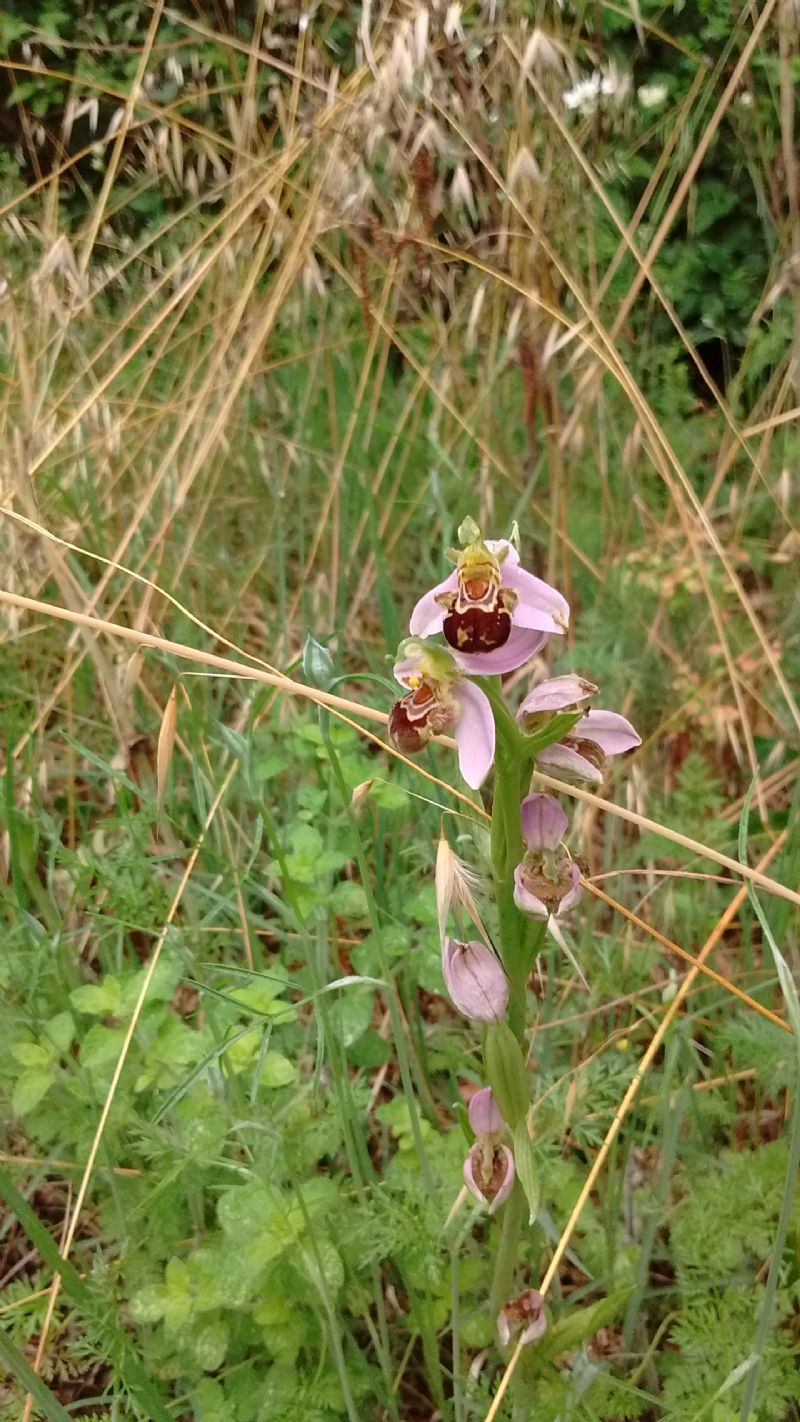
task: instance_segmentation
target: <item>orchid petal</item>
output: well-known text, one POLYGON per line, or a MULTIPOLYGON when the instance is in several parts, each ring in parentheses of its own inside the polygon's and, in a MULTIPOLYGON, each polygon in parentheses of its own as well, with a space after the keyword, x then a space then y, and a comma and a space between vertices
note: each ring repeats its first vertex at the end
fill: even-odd
POLYGON ((515 1161, 511 1151, 506 1145, 500 1145, 498 1149, 504 1158, 506 1167, 504 1179, 489 1207, 489 1213, 493 1214, 508 1197, 511 1192, 516 1175, 515 1161))
POLYGON ((470 1125, 477 1136, 486 1136, 497 1135, 503 1131, 505 1124, 490 1086, 477 1090, 470 1100, 468 1110, 470 1125))
POLYGON ((558 712, 588 699, 599 689, 587 680, 575 674, 568 674, 543 681, 529 692, 519 707, 517 719, 522 720, 524 716, 545 712, 558 712))
POLYGON ((454 569, 446 579, 424 594, 416 604, 411 614, 409 628, 412 636, 427 637, 434 635, 442 630, 446 610, 435 601, 438 594, 457 590, 457 573, 454 569))
POLYGON ((493 1170, 499 1152, 504 1170, 502 1179, 493 1196, 487 1196, 482 1187, 482 1178, 483 1151, 480 1143, 472 1146, 465 1160, 463 1168, 463 1177, 465 1185, 474 1198, 484 1205, 489 1205, 489 1213, 493 1214, 507 1198, 511 1191, 516 1175, 516 1169, 513 1154, 507 1146, 501 1145, 496 1148, 493 1159, 493 1170), (480 1173, 480 1181, 476 1173, 476 1165, 480 1173))
POLYGON ((510 634, 506 642, 500 647, 492 651, 473 654, 461 654, 454 650, 454 659, 461 670, 473 675, 502 674, 516 669, 524 664, 546 644, 548 637, 547 633, 512 625, 510 634))
POLYGON ((522 627, 542 630, 551 633, 563 633, 569 624, 569 605, 560 593, 545 582, 520 567, 504 565, 501 573, 502 584, 517 593, 519 600, 513 611, 514 624, 522 627))
POLYGON ((393 673, 396 680, 405 688, 409 688, 409 678, 417 673, 420 659, 418 654, 406 657, 399 661, 395 662, 393 669, 393 673))
POLYGON ((454 732, 457 745, 460 771, 464 779, 473 789, 477 789, 485 778, 494 760, 495 746, 495 725, 490 703, 484 692, 478 687, 467 681, 461 681, 454 691, 461 710, 454 732))
POLYGON ((549 910, 543 901, 529 891, 524 884, 522 874, 522 865, 518 865, 514 872, 514 885, 513 896, 516 906, 523 912, 534 918, 546 920, 550 917, 549 910))
POLYGON ((575 904, 581 896, 582 888, 580 881, 580 870, 578 864, 573 861, 571 867, 572 886, 564 896, 559 904, 556 917, 560 917, 569 911, 575 904))
POLYGON ((564 742, 557 742, 536 754, 536 762, 538 767, 559 772, 571 779, 584 780, 594 784, 602 784, 603 773, 584 756, 564 742))
POLYGON ((576 862, 572 861, 569 867, 571 886, 565 893, 553 912, 543 901, 526 887, 523 876, 523 865, 518 865, 515 870, 513 895, 515 903, 520 910, 529 916, 552 923, 553 919, 563 917, 575 904, 581 896, 580 871, 576 862))
POLYGON ((527 1289, 516 1299, 508 1302, 500 1311, 497 1322, 498 1341, 501 1347, 507 1347, 514 1339, 521 1346, 538 1340, 547 1329, 547 1321, 543 1310, 544 1300, 542 1295, 538 1290, 527 1289))
POLYGON ((461 942, 447 938, 442 945, 442 969, 446 987, 455 1007, 466 1017, 483 1022, 498 1022, 504 1017, 507 1009, 509 992, 507 979, 503 967, 492 951, 481 941, 461 942))
POLYGON ((572 729, 570 735, 580 739, 591 740, 609 755, 619 754, 641 745, 641 739, 629 721, 620 714, 599 708, 588 711, 572 729))
POLYGON ((568 826, 568 818, 560 804, 551 796, 539 793, 527 795, 522 802, 520 810, 522 833, 529 849, 533 852, 556 849, 568 826))
POLYGON ((486 1203, 486 1197, 481 1190, 476 1180, 474 1171, 473 1150, 471 1149, 464 1162, 463 1171, 463 1177, 465 1185, 472 1196, 482 1204, 486 1203))

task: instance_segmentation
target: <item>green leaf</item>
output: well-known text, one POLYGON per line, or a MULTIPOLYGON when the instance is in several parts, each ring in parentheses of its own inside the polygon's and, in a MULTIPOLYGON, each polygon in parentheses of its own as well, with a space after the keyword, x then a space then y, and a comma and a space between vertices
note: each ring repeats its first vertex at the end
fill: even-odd
POLYGON ((547 724, 524 738, 524 745, 526 753, 530 756, 535 756, 548 747, 566 736, 584 713, 579 710, 560 712, 554 714, 547 724))
POLYGON ((330 1293, 335 1294, 344 1286, 345 1272, 340 1255, 330 1240, 325 1237, 315 1237, 314 1247, 305 1248, 302 1253, 304 1268, 311 1282, 323 1296, 330 1293))
POLYGON ((75 1022, 71 1013, 64 1011, 53 1017, 44 1027, 44 1034, 57 1049, 60 1055, 64 1055, 68 1052, 75 1035, 75 1022))
MULTIPOLYGON (((30 1205, 16 1188, 8 1175, 0 1169, 0 1193, 16 1216, 47 1266, 61 1277, 64 1292, 80 1308, 88 1313, 93 1305, 93 1293, 79 1275, 70 1261, 62 1257, 54 1241, 30 1205)), ((112 1330, 111 1334, 117 1352, 119 1373, 126 1387, 139 1404, 143 1414, 153 1422, 173 1422, 171 1415, 165 1408, 137 1357, 132 1352, 128 1338, 120 1331, 107 1324, 112 1330)), ((2 1353, 3 1334, 0 1330, 0 1357, 2 1353)))
POLYGON ((4 1331, 0 1330, 0 1358, 4 1358, 9 1370, 27 1393, 31 1394, 40 1411, 49 1422, 71 1422, 70 1415, 43 1382, 4 1331))
POLYGON ((369 798, 379 807, 390 812, 407 808, 409 803, 409 793, 400 786, 390 782, 376 778, 372 781, 369 791, 369 798))
POLYGON ((536 1221, 541 1203, 542 1192, 541 1187, 541 1177, 534 1146, 528 1132, 527 1120, 523 1119, 513 1132, 513 1150, 516 1173, 524 1191, 529 1208, 529 1223, 532 1224, 536 1221))
POLYGON ((116 1063, 125 1037, 124 1028, 108 1028, 98 1023, 92 1026, 81 1044, 80 1059, 82 1066, 91 1072, 101 1073, 116 1063))
POLYGON ((550 1362, 563 1352, 568 1352, 577 1348, 601 1328, 610 1324, 621 1315, 632 1292, 632 1287, 615 1292, 596 1302, 585 1307, 573 1310, 550 1328, 536 1344, 525 1350, 525 1356, 535 1362, 537 1371, 544 1362, 550 1362))
POLYGON ((70 1001, 77 1011, 96 1016, 113 1016, 121 1004, 122 994, 120 983, 114 976, 108 976, 99 984, 87 984, 70 991, 70 1001))
POLYGON ((366 1069, 374 1069, 388 1062, 392 1056, 392 1049, 389 1043, 375 1031, 369 1029, 347 1048, 348 1059, 356 1066, 366 1069))
POLYGON ((139 1290, 131 1297, 129 1306, 131 1315, 134 1321, 139 1324, 153 1324, 158 1322, 163 1318, 167 1296, 167 1292, 163 1284, 149 1284, 139 1290))
POLYGON ((506 1022, 502 1021, 487 1026, 484 1056, 488 1081, 491 1086, 501 1113, 508 1126, 513 1130, 525 1119, 529 1103, 529 1084, 519 1043, 506 1022))
POLYGON ((55 1077, 51 1071, 45 1070, 32 1070, 24 1073, 16 1082, 12 1097, 12 1109, 15 1114, 20 1116, 32 1111, 42 1100, 54 1083, 55 1077))
POLYGON ((38 1043, 30 1041, 23 1041, 12 1044, 10 1050, 13 1057, 25 1067, 47 1069, 53 1064, 53 1050, 38 1043))
POLYGON ((196 1338, 194 1348, 195 1356, 200 1367, 207 1372, 214 1372, 222 1366, 227 1352, 229 1340, 229 1332, 225 1322, 218 1321, 201 1328, 196 1338))
POLYGON ((296 1068, 289 1059, 279 1052, 270 1050, 267 1054, 262 1067, 260 1080, 263 1085, 269 1088, 275 1088, 288 1085, 296 1081, 296 1068))
POLYGON ((6 53, 10 45, 28 31, 28 25, 7 12, 0 12, 0 53, 6 53))
POLYGON ((85 1307, 90 1299, 90 1291, 70 1262, 63 1258, 50 1234, 26 1199, 20 1193, 6 1172, 0 1170, 0 1195, 16 1216, 31 1241, 36 1247, 42 1259, 51 1271, 60 1274, 65 1293, 79 1306, 85 1307))

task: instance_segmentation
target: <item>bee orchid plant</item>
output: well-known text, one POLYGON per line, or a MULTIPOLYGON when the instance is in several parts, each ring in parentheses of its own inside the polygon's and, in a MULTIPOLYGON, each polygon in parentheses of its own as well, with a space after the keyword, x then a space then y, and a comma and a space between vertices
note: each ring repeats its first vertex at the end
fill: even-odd
MULTIPOLYGON (((490 1213, 504 1213, 490 1301, 502 1346, 514 1333, 529 1342, 539 1337, 545 1325, 538 1294, 535 1320, 511 1328, 509 1321, 519 1301, 510 1302, 526 1199, 531 1223, 539 1209, 539 1186, 528 1122, 530 1097, 526 1034, 527 983, 548 928, 558 936, 555 922, 574 910, 580 896, 580 871, 565 842, 569 818, 556 798, 530 789, 536 767, 553 771, 564 779, 601 783, 610 757, 640 745, 640 737, 623 715, 587 706, 599 688, 576 674, 561 675, 532 686, 514 712, 506 703, 501 675, 521 668, 553 638, 569 629, 569 606, 560 593, 522 567, 518 549, 511 539, 485 540, 473 519, 466 519, 459 530, 460 549, 450 553, 454 571, 420 598, 411 614, 408 639, 400 646, 393 672, 404 692, 389 712, 389 734, 394 745, 406 755, 419 753, 437 735, 454 736, 461 774, 470 787, 477 790, 494 770, 491 821, 492 876, 499 929, 496 942, 491 941, 469 887, 463 895, 439 892, 440 857, 436 858, 443 978, 454 1007, 468 1020, 481 1024, 486 1082, 470 1102, 469 1121, 474 1140, 464 1161, 464 1186, 490 1213), (461 897, 482 938, 460 942, 447 934, 446 920, 454 899, 461 897)), ((464 881, 464 865, 454 875, 464 881)))

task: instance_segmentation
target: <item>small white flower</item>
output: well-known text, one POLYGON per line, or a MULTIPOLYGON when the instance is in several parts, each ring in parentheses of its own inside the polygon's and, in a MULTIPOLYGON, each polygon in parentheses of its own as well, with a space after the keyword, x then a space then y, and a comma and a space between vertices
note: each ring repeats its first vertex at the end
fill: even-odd
POLYGON ((580 79, 569 89, 563 92, 562 97, 565 107, 571 110, 591 111, 594 107, 601 88, 602 77, 599 71, 595 71, 585 79, 580 79))
POLYGON ((613 99, 618 106, 624 101, 630 90, 630 77, 612 64, 605 71, 596 70, 590 75, 580 79, 569 89, 562 93, 562 99, 566 108, 578 111, 585 116, 593 114, 600 98, 613 99))
POLYGON ((637 93, 639 102, 643 108, 648 109, 659 107, 666 101, 668 94, 667 85, 654 83, 639 86, 637 93))

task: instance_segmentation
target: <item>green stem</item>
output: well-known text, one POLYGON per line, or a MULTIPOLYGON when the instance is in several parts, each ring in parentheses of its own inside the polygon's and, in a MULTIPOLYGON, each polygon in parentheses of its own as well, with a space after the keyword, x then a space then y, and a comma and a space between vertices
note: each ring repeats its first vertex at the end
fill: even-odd
MULTIPOLYGON (((492 706, 496 731, 495 777, 491 840, 494 885, 498 912, 500 935, 499 949, 509 983, 508 1021, 525 1055, 528 976, 546 930, 546 924, 534 924, 519 911, 514 900, 514 874, 525 852, 520 820, 520 804, 527 790, 532 756, 532 739, 523 736, 504 704, 498 682, 492 679, 481 683, 492 706)), ((514 1282, 526 1201, 518 1178, 502 1210, 502 1224, 489 1299, 490 1314, 493 1320, 514 1292, 514 1282)))
POLYGON ((514 1278, 525 1206, 525 1199, 519 1180, 515 1180, 511 1194, 502 1209, 502 1229, 496 1257, 489 1301, 490 1316, 494 1322, 501 1309, 512 1296, 514 1278))

